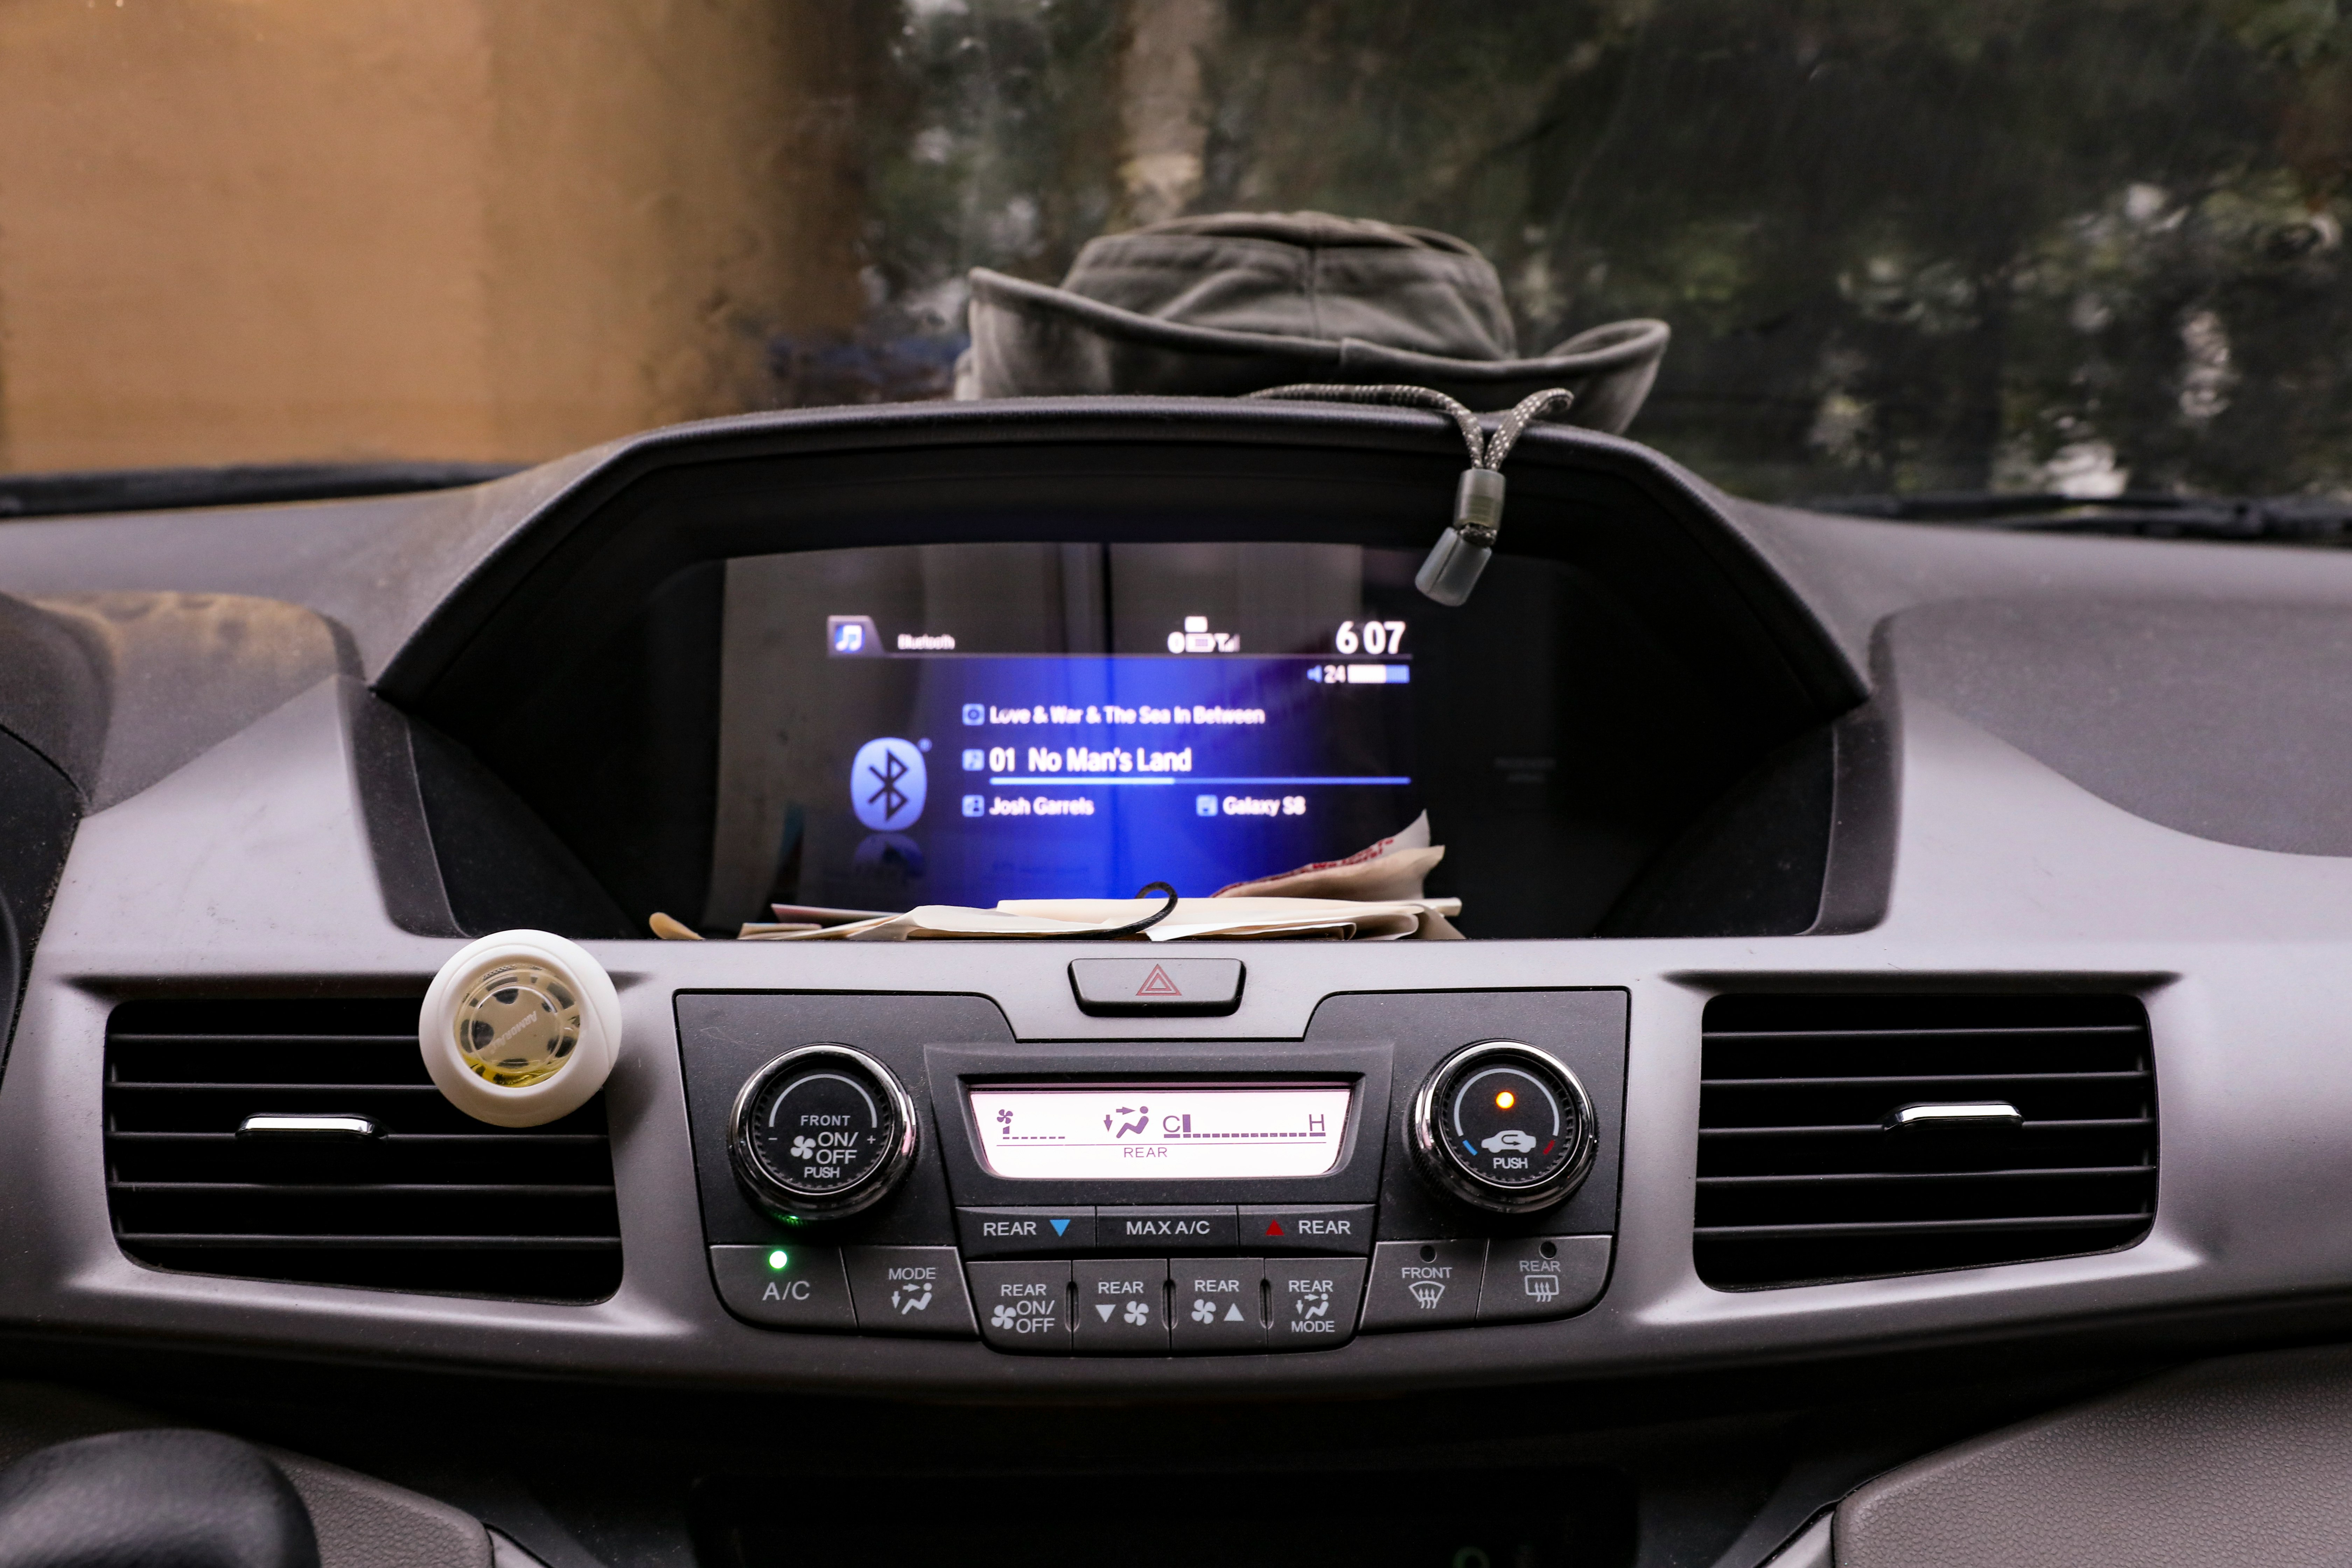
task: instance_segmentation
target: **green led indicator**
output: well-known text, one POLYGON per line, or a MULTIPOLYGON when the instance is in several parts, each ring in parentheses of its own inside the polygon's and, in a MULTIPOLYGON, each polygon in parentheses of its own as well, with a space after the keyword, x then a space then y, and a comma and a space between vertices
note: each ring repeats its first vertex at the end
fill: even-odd
POLYGON ((767 1259, 769 1266, 772 1270, 781 1271, 787 1268, 789 1261, 788 1254, 784 1249, 779 1248, 770 1252, 767 1259))

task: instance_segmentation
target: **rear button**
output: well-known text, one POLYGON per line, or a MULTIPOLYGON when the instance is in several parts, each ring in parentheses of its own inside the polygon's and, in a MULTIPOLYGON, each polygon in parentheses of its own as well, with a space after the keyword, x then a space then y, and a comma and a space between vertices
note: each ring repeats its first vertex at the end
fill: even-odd
POLYGON ((1171 1348, 1179 1352, 1249 1352, 1264 1350, 1267 1334, 1261 1320, 1264 1270, 1258 1258, 1177 1259, 1171 1263, 1171 1302, 1170 1326, 1171 1348))
POLYGON ((1165 1258, 1082 1261, 1074 1266, 1077 1304, 1073 1318, 1075 1347, 1081 1352, 1164 1354, 1170 1346, 1164 1310, 1167 1264, 1165 1258))
POLYGON ((1265 1271, 1271 1293, 1272 1325, 1268 1348, 1279 1351, 1319 1349, 1338 1345, 1351 1338, 1362 1298, 1366 1264, 1362 1258, 1268 1258, 1265 1271))
POLYGON ((965 1256, 974 1258, 1060 1255, 1092 1249, 1094 1243, 1095 1209, 1090 1205, 1057 1207, 960 1207, 955 1213, 965 1256))
POLYGON ((1587 1308, 1601 1295, 1609 1272, 1612 1242, 1609 1236, 1498 1238, 1491 1243, 1478 1318, 1481 1322, 1537 1321, 1564 1317, 1587 1308))
POLYGON ((981 1335, 991 1345, 1003 1350, 1045 1353, 1067 1353, 1070 1347, 1067 1305, 1072 1272, 1069 1262, 973 1262, 966 1265, 981 1335))
POLYGON ((1239 1210, 1239 1245, 1267 1253, 1367 1253, 1370 1248, 1375 1210, 1372 1205, 1243 1205, 1239 1210))

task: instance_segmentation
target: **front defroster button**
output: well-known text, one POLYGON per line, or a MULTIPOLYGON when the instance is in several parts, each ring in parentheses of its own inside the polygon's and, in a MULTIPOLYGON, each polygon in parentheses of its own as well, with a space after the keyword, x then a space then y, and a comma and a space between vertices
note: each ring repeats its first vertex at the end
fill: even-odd
POLYGON ((1307 1350, 1343 1343, 1352 1336, 1362 1298, 1366 1266, 1363 1259, 1349 1258, 1267 1258, 1265 1268, 1271 1297, 1272 1321, 1268 1348, 1278 1351, 1307 1350))
POLYGON ((1366 1331, 1428 1328, 1471 1322, 1476 1319, 1487 1247, 1486 1240, 1381 1242, 1374 1249, 1363 1324, 1366 1331))

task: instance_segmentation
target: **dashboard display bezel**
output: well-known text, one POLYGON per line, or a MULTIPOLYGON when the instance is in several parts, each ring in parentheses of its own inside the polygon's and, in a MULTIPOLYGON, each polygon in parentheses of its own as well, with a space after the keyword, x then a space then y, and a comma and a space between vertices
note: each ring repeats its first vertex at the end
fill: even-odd
POLYGON ((993 1047, 929 1046, 925 1054, 942 1136, 938 1140, 952 1201, 959 1205, 1077 1203, 1157 1204, 1256 1202, 1369 1203, 1379 1199, 1394 1050, 1386 1043, 1309 1047, 1295 1042, 1152 1042, 1146 1067, 1132 1047, 1106 1049, 1101 1044, 993 1047), (1172 1087, 1345 1086, 1352 1092, 1338 1160, 1326 1173, 1309 1176, 1115 1180, 1012 1178, 995 1173, 985 1163, 969 1090, 979 1086, 1054 1087, 1146 1080, 1172 1087), (945 1125, 950 1117, 961 1121, 961 1136, 945 1125))

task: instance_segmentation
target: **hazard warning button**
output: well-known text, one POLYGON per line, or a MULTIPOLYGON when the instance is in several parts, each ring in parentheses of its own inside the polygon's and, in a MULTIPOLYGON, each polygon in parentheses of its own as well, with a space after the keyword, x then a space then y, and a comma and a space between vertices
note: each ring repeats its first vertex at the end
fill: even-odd
POLYGON ((1069 966, 1071 984, 1080 1008, 1089 1015, 1154 1015, 1216 1016, 1233 1013, 1238 1007, 1244 981, 1244 963, 1233 958, 1076 959, 1069 966))
POLYGON ((1372 1205, 1242 1205, 1239 1210, 1238 1238, 1241 1244, 1265 1253, 1367 1254, 1371 1250, 1375 1210, 1372 1205))

